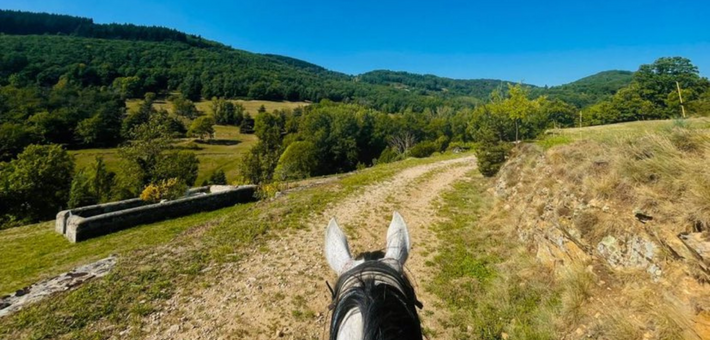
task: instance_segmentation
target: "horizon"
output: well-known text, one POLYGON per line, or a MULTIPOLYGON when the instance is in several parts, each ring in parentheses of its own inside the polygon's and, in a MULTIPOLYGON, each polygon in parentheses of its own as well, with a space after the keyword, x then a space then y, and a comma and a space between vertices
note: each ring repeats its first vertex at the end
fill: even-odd
POLYGON ((91 18, 96 23, 119 23, 167 27, 253 53, 282 55, 306 61, 333 71, 355 75, 377 70, 386 70, 459 79, 496 79, 542 86, 559 86, 600 72, 613 70, 636 71, 641 64, 648 64, 663 56, 680 56, 689 58, 705 77, 710 66, 710 35, 702 26, 702 9, 710 9, 710 4, 682 1, 671 4, 659 1, 633 1, 622 4, 603 2, 592 5, 563 3, 549 6, 555 11, 517 1, 508 1, 507 6, 519 9, 502 14, 497 4, 463 4, 434 7, 411 1, 405 10, 394 4, 332 4, 319 0, 303 4, 284 4, 249 1, 238 4, 197 5, 186 1, 163 3, 159 1, 111 1, 94 4, 88 1, 24 1, 10 0, 5 9, 70 15, 91 18), (665 13, 661 21, 643 20, 657 13, 665 13), (356 25, 342 23, 354 17, 362 22, 356 25), (298 13, 296 9, 308 9, 309 15, 298 13), (688 5, 697 8, 688 12, 688 5))

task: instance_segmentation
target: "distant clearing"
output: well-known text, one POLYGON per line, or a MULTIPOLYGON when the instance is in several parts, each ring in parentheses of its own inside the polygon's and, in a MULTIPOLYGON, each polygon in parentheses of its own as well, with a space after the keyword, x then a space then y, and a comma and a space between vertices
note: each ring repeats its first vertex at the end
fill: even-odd
MULTIPOLYGON (((203 180, 207 179, 215 171, 219 169, 224 171, 228 181, 233 181, 238 173, 238 167, 241 155, 247 151, 255 144, 258 139, 254 134, 241 134, 238 127, 217 125, 215 128, 215 139, 204 143, 200 142, 194 142, 201 150, 194 150, 200 162, 196 185, 201 184, 203 180)), ((93 162, 95 158, 99 156, 103 157, 109 169, 116 171, 119 159, 117 152, 118 148, 108 148, 106 149, 88 149, 69 151, 75 157, 77 169, 84 168, 93 162)), ((175 145, 179 147, 183 147, 194 141, 191 139, 179 139, 175 145)))
MULTIPOLYGON (((253 100, 229 100, 234 103, 242 105, 251 115, 255 115, 258 113, 258 109, 263 105, 268 112, 284 109, 293 109, 310 105, 308 102, 295 102, 283 101, 279 102, 275 101, 253 100)), ((205 101, 196 102, 195 105, 198 110, 206 114, 211 114, 211 110, 212 100, 203 100, 205 101)), ((172 107, 171 103, 165 100, 156 100, 155 105, 156 109, 164 109, 172 113, 172 107)), ((134 99, 125 101, 128 109, 137 109, 143 100, 134 99)))

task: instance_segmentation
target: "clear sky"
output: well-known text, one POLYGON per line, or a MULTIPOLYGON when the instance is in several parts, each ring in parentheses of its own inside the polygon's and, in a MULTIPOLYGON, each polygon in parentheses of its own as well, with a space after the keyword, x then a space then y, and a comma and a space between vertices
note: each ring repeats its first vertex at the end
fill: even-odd
POLYGON ((304 60, 341 72, 356 74, 378 69, 387 69, 432 74, 454 78, 495 78, 541 85, 558 85, 604 70, 615 69, 636 70, 640 64, 653 62, 658 57, 680 55, 691 59, 705 77, 710 73, 710 0, 664 0, 537 1, 513 0, 463 1, 314 0, 284 1, 261 0, 212 1, 100 0, 0 0, 0 8, 68 14, 93 18, 98 23, 118 22, 171 27, 248 51, 286 55, 304 60))

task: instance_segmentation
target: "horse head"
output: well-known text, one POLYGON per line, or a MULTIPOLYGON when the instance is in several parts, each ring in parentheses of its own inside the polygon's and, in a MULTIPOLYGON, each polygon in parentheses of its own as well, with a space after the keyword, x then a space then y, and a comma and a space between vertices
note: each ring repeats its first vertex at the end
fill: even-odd
POLYGON ((416 308, 422 306, 417 300, 413 287, 404 272, 404 266, 409 254, 411 246, 407 225, 399 213, 395 212, 387 232, 387 245, 384 252, 367 252, 356 258, 351 255, 346 236, 338 225, 335 219, 331 219, 326 231, 325 242, 325 256, 330 266, 339 276, 332 297, 333 301, 330 307, 333 311, 330 326, 330 340, 351 340, 422 339, 421 327, 416 308))

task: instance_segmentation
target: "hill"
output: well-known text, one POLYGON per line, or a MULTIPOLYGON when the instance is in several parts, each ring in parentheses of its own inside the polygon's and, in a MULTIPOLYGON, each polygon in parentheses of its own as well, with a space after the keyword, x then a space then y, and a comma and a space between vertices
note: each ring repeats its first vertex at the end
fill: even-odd
MULTIPOLYGON (((385 70, 377 70, 358 75, 357 80, 370 84, 385 85, 396 88, 402 89, 423 95, 465 96, 474 97, 480 99, 485 99, 497 88, 507 88, 507 84, 514 84, 513 82, 493 79, 471 79, 467 80, 446 78, 428 74, 424 75, 410 73, 385 70)), ((534 85, 524 85, 533 89, 534 85)))
POLYGON ((592 105, 609 98, 621 89, 627 86, 632 82, 634 72, 628 71, 612 70, 598 73, 567 84, 546 88, 537 88, 532 91, 532 95, 545 95, 552 99, 559 99, 576 106, 582 108, 592 105))
MULTIPOLYGON (((304 61, 284 56, 252 53, 236 49, 170 28, 140 26, 129 24, 95 24, 92 19, 63 15, 0 10, 0 79, 0 84, 54 86, 61 79, 87 86, 120 86, 126 98, 141 98, 145 92, 181 92, 191 99, 219 97, 280 101, 308 101, 317 102, 325 98, 334 101, 354 101, 382 111, 394 113, 409 108, 417 112, 445 105, 457 107, 468 106, 485 101, 492 91, 512 82, 492 79, 476 79, 466 80, 383 70, 369 72, 356 76, 347 75, 304 61)), ((576 82, 547 90, 530 85, 525 86, 535 90, 534 94, 545 94, 571 102, 578 106, 590 105, 616 91, 625 80, 623 71, 611 71, 582 79, 576 82)))

